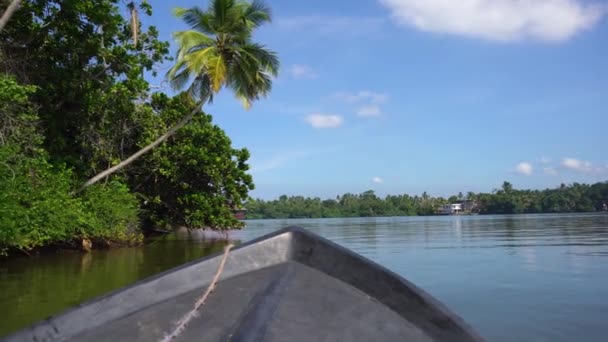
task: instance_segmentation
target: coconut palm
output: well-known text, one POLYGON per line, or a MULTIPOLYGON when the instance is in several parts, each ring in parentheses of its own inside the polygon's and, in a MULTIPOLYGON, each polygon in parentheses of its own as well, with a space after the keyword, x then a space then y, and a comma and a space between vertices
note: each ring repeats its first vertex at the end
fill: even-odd
POLYGON ((277 75, 279 63, 276 53, 267 49, 262 45, 251 41, 254 30, 271 20, 270 9, 260 0, 251 2, 232 0, 212 0, 206 11, 196 7, 188 9, 177 8, 174 13, 183 19, 192 29, 176 32, 174 35, 179 47, 175 65, 171 68, 167 75, 173 87, 178 90, 185 89, 196 102, 195 108, 166 133, 125 160, 90 179, 82 186, 80 191, 124 167, 163 142, 191 120, 200 111, 203 104, 212 101, 214 95, 224 87, 230 88, 247 109, 252 102, 268 94, 272 85, 272 77, 277 75))
POLYGON ((195 99, 202 101, 212 101, 213 97, 223 86, 229 87, 242 102, 247 109, 253 102, 271 91, 272 77, 277 75, 279 62, 275 53, 252 41, 252 32, 263 24, 270 21, 270 11, 262 1, 240 2, 233 0, 213 0, 206 12, 198 8, 184 9, 177 9, 176 13, 193 29, 174 33, 179 46, 177 62, 167 75, 175 89, 183 89, 187 84, 189 94, 195 99))

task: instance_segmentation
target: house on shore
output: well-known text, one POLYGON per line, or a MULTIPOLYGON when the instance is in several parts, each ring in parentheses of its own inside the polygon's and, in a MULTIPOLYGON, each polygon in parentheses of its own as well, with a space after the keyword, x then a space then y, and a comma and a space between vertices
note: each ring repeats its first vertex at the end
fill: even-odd
POLYGON ((477 202, 468 200, 464 200, 453 203, 443 205, 438 209, 438 213, 442 215, 457 215, 465 213, 469 213, 474 212, 477 208, 477 202))
POLYGON ((463 205, 460 203, 451 203, 453 204, 448 204, 442 205, 439 209, 439 214, 446 215, 457 215, 462 213, 463 211, 463 205))

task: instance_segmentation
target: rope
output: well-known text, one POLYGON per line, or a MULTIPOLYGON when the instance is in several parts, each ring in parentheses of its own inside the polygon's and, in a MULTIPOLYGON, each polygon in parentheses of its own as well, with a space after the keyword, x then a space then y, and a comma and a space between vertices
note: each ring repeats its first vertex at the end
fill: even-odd
POLYGON ((179 336, 185 329, 188 323, 193 319, 198 316, 198 309, 205 304, 205 302, 210 294, 215 288, 224 268, 229 252, 234 246, 233 244, 229 244, 224 247, 224 253, 217 271, 212 281, 205 292, 196 302, 192 310, 185 314, 181 319, 177 321, 177 325, 173 331, 169 334, 164 336, 160 341, 163 342, 169 342, 179 336))

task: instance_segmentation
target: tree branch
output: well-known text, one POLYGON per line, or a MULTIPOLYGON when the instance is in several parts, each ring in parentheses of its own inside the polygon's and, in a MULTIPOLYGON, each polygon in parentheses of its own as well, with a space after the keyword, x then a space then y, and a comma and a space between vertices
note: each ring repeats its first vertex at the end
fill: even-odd
POLYGON ((96 183, 100 180, 112 174, 130 164, 137 159, 165 141, 181 128, 191 121, 195 114, 199 112, 201 103, 199 102, 192 111, 181 120, 162 136, 158 138, 152 143, 141 149, 129 157, 118 164, 96 175, 83 184, 75 193, 76 195, 88 187, 96 183))

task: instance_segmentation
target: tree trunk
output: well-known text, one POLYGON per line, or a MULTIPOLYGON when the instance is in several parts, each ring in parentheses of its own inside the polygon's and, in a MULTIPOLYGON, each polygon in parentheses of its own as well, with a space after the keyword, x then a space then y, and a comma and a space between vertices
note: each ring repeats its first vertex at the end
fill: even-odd
POLYGON ((0 32, 1 32, 8 22, 13 14, 18 8, 21 2, 21 0, 13 0, 9 6, 8 6, 0 19, 0 32))
POLYGON ((193 110, 164 134, 155 140, 155 141, 141 149, 129 157, 118 164, 109 168, 106 170, 96 175, 83 184, 76 192, 77 194, 90 186, 130 164, 141 156, 150 151, 162 143, 170 137, 177 131, 191 121, 195 114, 200 111, 200 104, 197 104, 193 110))

